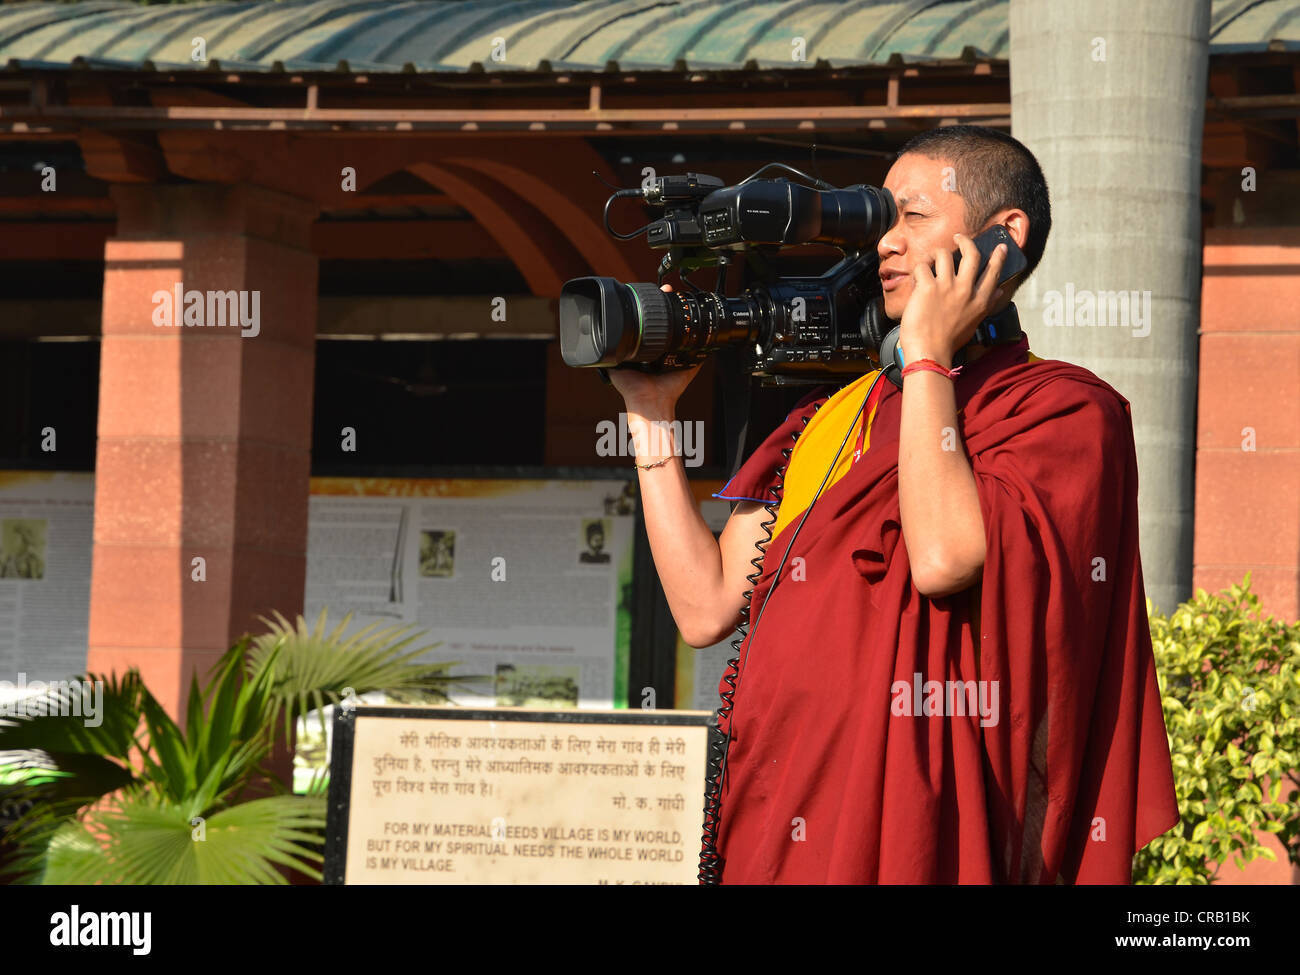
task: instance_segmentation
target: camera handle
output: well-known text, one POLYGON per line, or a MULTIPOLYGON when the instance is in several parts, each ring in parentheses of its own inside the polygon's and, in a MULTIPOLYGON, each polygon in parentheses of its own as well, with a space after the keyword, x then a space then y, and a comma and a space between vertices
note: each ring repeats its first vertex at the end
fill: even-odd
POLYGON ((666 250, 658 268, 656 284, 662 286, 665 278, 674 270, 678 270, 680 281, 694 292, 701 289, 685 277, 686 273, 706 267, 717 266, 718 273, 714 291, 721 294, 725 289, 727 272, 732 262, 731 255, 720 252, 716 253, 707 251, 693 252, 683 258, 683 248, 671 247, 666 250))

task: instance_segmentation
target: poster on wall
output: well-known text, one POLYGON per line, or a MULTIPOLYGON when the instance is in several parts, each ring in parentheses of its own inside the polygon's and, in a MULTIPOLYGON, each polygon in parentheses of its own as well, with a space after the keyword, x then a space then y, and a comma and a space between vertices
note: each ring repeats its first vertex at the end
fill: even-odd
POLYGON ((0 681, 6 682, 0 693, 22 696, 22 688, 28 683, 67 679, 83 673, 87 664, 94 492, 93 473, 2 471, 0 475, 0 681))
POLYGON ((352 612, 354 628, 370 624, 415 626, 434 647, 426 659, 431 663, 456 663, 450 674, 480 678, 457 686, 456 704, 481 707, 618 708, 626 705, 630 639, 635 498, 630 480, 312 478, 304 615, 311 621, 325 607, 332 621, 352 612))

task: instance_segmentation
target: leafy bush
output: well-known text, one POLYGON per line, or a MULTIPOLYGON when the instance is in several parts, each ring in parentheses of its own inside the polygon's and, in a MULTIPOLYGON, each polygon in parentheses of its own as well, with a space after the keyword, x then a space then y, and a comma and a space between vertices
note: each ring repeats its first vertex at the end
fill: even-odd
POLYGON ((1232 858, 1235 867, 1260 857, 1276 861, 1275 853, 1257 840, 1256 829, 1276 834, 1294 863, 1300 862, 1300 811, 1297 770, 1300 759, 1300 623, 1284 623, 1261 613, 1247 573, 1244 582, 1212 596, 1201 590, 1167 617, 1148 610, 1181 818, 1180 825, 1152 841, 1133 859, 1135 884, 1211 884, 1232 858))
POLYGON ((448 665, 418 662, 431 646, 410 647, 416 638, 408 626, 377 629, 373 625, 345 638, 349 617, 327 633, 323 611, 312 629, 299 616, 296 627, 278 614, 262 637, 241 639, 220 659, 204 692, 193 679, 184 729, 174 721, 133 670, 121 678, 90 675, 80 680, 104 681, 102 724, 92 728, 69 707, 46 706, 19 717, 0 720, 0 752, 18 755, 19 786, 6 789, 6 807, 23 810, 4 838, 13 851, 0 869, 24 881, 51 884, 285 883, 284 867, 320 881, 326 802, 319 787, 294 796, 266 768, 278 743, 290 741, 297 718, 351 694, 394 690, 443 696, 450 685, 481 678, 448 676, 448 665))

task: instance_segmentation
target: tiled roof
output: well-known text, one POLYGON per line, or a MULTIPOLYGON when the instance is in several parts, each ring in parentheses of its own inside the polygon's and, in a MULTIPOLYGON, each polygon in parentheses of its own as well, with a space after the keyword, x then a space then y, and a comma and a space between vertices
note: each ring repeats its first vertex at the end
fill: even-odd
MULTIPOLYGON (((813 66, 820 60, 833 66, 885 63, 894 52, 909 60, 955 60, 969 47, 983 57, 1008 58, 1008 0, 552 0, 303 0, 155 5, 89 0, 77 3, 29 3, 0 5, 0 62, 19 67, 206 68, 307 71, 334 70, 343 62, 352 71, 603 70, 613 61, 623 70, 728 69, 813 66), (206 60, 195 60, 196 38, 202 38, 206 60)), ((1300 0, 1213 0, 1211 53, 1300 48, 1300 0)))

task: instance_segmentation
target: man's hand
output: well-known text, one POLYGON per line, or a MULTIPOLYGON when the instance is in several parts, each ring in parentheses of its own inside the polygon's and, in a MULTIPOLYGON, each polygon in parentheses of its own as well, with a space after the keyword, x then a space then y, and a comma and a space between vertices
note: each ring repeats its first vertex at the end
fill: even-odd
POLYGON ((946 249, 938 252, 933 270, 924 262, 913 269, 914 288, 901 319, 900 342, 907 362, 929 357, 949 369, 956 352, 970 341, 978 324, 993 310, 1000 293, 997 282, 1006 259, 1006 247, 1002 243, 995 249, 983 274, 977 282, 975 278, 979 265, 979 251, 971 238, 957 233, 954 238, 962 254, 960 269, 954 275, 952 256, 946 249))
MULTIPOLYGON (((624 398, 630 414, 654 415, 673 412, 681 395, 700 369, 702 363, 688 369, 674 370, 658 373, 646 373, 639 370, 614 368, 607 370, 611 383, 624 398)), ((671 285, 662 285, 661 290, 671 292, 671 285)))
MULTIPOLYGON (((985 528, 976 483, 964 450, 954 440, 960 427, 956 411, 954 382, 940 375, 924 371, 911 374, 904 382, 901 415, 898 471, 900 515, 914 585, 921 594, 934 599, 959 592, 979 581, 986 556, 985 528)), ((914 270, 915 289, 904 311, 900 339, 908 363, 927 357, 950 369, 955 352, 969 342, 977 325, 994 309, 998 294, 996 283, 1005 260, 1006 246, 996 248, 982 277, 974 281, 979 264, 979 251, 970 238, 955 234, 962 256, 960 271, 954 275, 950 252, 939 252, 933 274, 925 264, 914 270)))

